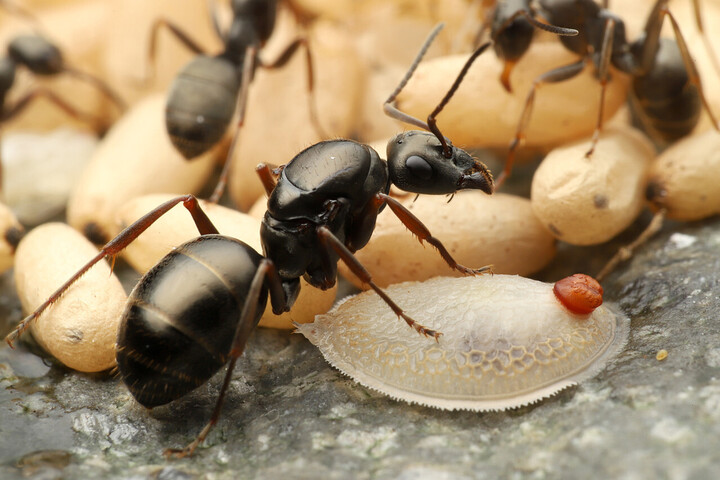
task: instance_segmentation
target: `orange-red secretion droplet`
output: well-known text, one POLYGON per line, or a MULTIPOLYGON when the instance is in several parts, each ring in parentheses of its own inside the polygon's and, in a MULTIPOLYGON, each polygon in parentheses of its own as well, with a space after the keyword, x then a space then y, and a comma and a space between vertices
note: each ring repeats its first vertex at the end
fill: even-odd
POLYGON ((574 313, 579 314, 586 315, 591 313, 603 303, 603 288, 596 279, 584 274, 575 274, 562 279, 555 283, 553 290, 559 301, 569 310, 574 313))

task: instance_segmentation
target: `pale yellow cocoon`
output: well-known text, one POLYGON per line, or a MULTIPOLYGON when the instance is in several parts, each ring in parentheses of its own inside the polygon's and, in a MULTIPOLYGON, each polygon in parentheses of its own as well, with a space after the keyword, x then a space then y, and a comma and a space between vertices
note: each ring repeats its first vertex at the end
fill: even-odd
MULTIPOLYGON (((422 195, 414 202, 415 194, 408 194, 400 199, 425 225, 436 239, 440 240, 457 262, 471 268, 478 268, 492 264, 494 273, 529 274, 537 271, 549 263, 555 253, 555 240, 534 217, 528 199, 505 194, 496 194, 489 196, 479 191, 458 192, 449 203, 446 196, 422 195)), ((375 230, 368 245, 354 253, 359 261, 367 268, 376 284, 383 286, 411 280, 421 281, 436 276, 461 276, 460 272, 452 271, 434 247, 428 244, 421 244, 387 206, 378 218, 375 230)), ((359 281, 341 262, 338 269, 347 279, 359 287, 363 287, 359 281)))
POLYGON ((171 143, 166 130, 164 117, 165 95, 153 95, 138 103, 119 121, 112 128, 98 146, 71 194, 67 211, 68 223, 83 233, 89 225, 96 225, 105 237, 105 242, 118 233, 115 221, 115 209, 134 197, 150 193, 175 193, 180 194, 195 193, 205 185, 215 166, 214 159, 215 149, 189 161, 182 157, 171 143))
POLYGON ((648 177, 649 189, 661 195, 650 200, 654 207, 667 209, 667 218, 687 221, 698 220, 720 213, 720 134, 713 129, 707 132, 682 139, 663 152, 650 166, 648 177))
MULTIPOLYGON (((157 221, 124 250, 123 256, 138 272, 145 273, 175 247, 196 237, 199 233, 188 211, 181 205, 177 205, 157 221)), ((317 314, 324 313, 332 306, 336 293, 336 287, 323 291, 309 285, 305 280, 301 278, 301 290, 297 300, 289 312, 278 315, 273 314, 269 303, 260 321, 261 326, 290 329, 293 322, 302 323, 312 321, 317 314)), ((262 253, 260 238, 260 221, 248 215, 229 208, 202 201, 200 205, 221 234, 239 239, 249 245, 258 252, 262 253)), ((125 205, 118 211, 119 226, 125 227, 162 203, 173 197, 169 195, 156 194, 136 198, 125 205)))
MULTIPOLYGON (((533 41, 529 50, 516 65, 510 78, 514 93, 507 93, 499 81, 503 66, 491 49, 482 54, 471 67, 461 85, 437 119, 440 130, 457 145, 463 147, 495 147, 506 148, 515 136, 528 93, 534 80, 540 75, 556 67, 573 63, 580 58, 569 51, 558 41, 533 41)), ((584 72, 570 80, 555 84, 542 85, 537 91, 531 119, 526 134, 525 145, 531 147, 550 147, 591 134, 596 126, 600 101, 600 85, 591 68, 586 68, 584 72)), ((402 111, 421 119, 426 119, 447 92, 468 58, 469 53, 438 58, 422 62, 402 93, 398 97, 398 106, 402 111)), ((609 119, 625 101, 628 82, 627 76, 613 71, 606 93, 604 118, 609 119)))
MULTIPOLYGON (((37 341, 46 351, 70 368, 81 371, 94 372, 105 370, 115 365, 115 345, 118 327, 127 297, 123 288, 116 276, 111 273, 109 264, 105 260, 101 260, 68 289, 62 297, 31 324, 30 330, 37 341)), ((48 223, 34 229, 23 238, 17 250, 14 274, 17 291, 25 314, 32 312, 84 265, 98 254, 98 249, 79 233, 67 225, 60 223, 48 223)))
POLYGON ((590 245, 605 242, 624 230, 632 223, 643 208, 647 170, 655 154, 654 146, 639 132, 628 127, 621 129, 608 129, 602 135, 591 157, 587 158, 586 153, 590 147, 590 140, 575 143, 552 150, 539 166, 533 178, 531 193, 532 209, 542 224, 559 239, 575 245, 590 245))

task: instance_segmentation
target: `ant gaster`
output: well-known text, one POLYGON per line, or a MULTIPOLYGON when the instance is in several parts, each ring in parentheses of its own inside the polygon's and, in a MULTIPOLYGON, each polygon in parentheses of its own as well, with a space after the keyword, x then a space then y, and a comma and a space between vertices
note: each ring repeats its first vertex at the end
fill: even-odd
POLYGON ((689 133, 698 121, 701 105, 705 107, 716 129, 720 128, 709 107, 703 92, 700 77, 689 52, 676 20, 667 7, 667 0, 657 0, 648 17, 643 34, 633 42, 627 42, 624 21, 606 8, 600 6, 592 0, 539 0, 540 10, 544 18, 553 24, 558 24, 579 30, 578 36, 561 36, 560 40, 565 47, 581 57, 576 62, 556 68, 536 78, 528 94, 515 137, 511 143, 505 167, 496 182, 499 186, 511 172, 515 151, 523 140, 530 118, 536 90, 542 84, 562 82, 579 75, 590 62, 595 66, 601 89, 598 118, 591 145, 585 156, 591 156, 599 137, 602 125, 605 90, 610 76, 610 65, 632 77, 630 104, 646 131, 658 141, 671 142, 689 133), (671 21, 676 41, 659 37, 665 16, 671 21))
MULTIPOLYGON (((308 77, 308 88, 311 93, 314 87, 312 58, 305 38, 297 38, 272 62, 264 62, 259 53, 273 32, 278 6, 278 0, 231 0, 233 19, 229 28, 223 33, 220 28, 216 9, 212 9, 214 29, 224 43, 224 50, 215 56, 204 55, 202 48, 177 26, 165 19, 156 20, 152 29, 149 56, 149 66, 154 64, 157 34, 160 27, 166 27, 188 48, 198 55, 179 72, 169 90, 166 109, 166 127, 171 141, 177 150, 187 159, 192 159, 207 151, 223 137, 238 107, 238 129, 243 125, 248 89, 257 67, 271 69, 284 67, 301 45, 305 47, 308 77)), ((224 190, 229 164, 237 137, 235 133, 221 178, 210 200, 216 202, 224 190)), ((313 95, 309 102, 311 120, 321 136, 325 136, 318 122, 313 95)))
POLYGON ((45 308, 54 303, 73 282, 102 258, 115 256, 162 215, 181 202, 191 214, 201 236, 175 249, 144 275, 128 298, 117 341, 117 360, 121 377, 135 398, 146 407, 160 406, 183 396, 204 383, 227 362, 229 366, 210 421, 195 440, 184 449, 166 451, 167 455, 185 456, 191 454, 215 424, 237 360, 263 312, 268 295, 274 314, 290 310, 299 292, 301 275, 316 288, 326 289, 335 284, 338 260, 343 260, 357 277, 372 288, 401 319, 419 333, 437 339, 442 333, 426 328, 411 318, 374 283, 371 276, 352 253, 366 245, 372 235, 379 210, 386 204, 419 239, 436 247, 450 267, 465 274, 478 274, 491 270, 488 266, 474 270, 458 264, 444 247, 411 212, 387 194, 392 183, 405 190, 418 193, 452 194, 461 189, 479 189, 489 194, 493 192, 493 178, 484 165, 450 143, 438 130, 435 118, 454 93, 474 59, 488 47, 488 43, 475 51, 438 107, 429 115, 427 123, 401 113, 392 105, 441 27, 436 27, 401 83, 386 102, 386 112, 435 133, 412 131, 399 134, 388 144, 388 163, 369 146, 348 140, 323 141, 304 150, 279 171, 277 182, 269 166, 259 165, 257 170, 270 196, 260 232, 264 256, 237 239, 220 235, 192 195, 180 196, 159 206, 121 232, 31 315, 25 318, 5 339, 10 345, 45 308))

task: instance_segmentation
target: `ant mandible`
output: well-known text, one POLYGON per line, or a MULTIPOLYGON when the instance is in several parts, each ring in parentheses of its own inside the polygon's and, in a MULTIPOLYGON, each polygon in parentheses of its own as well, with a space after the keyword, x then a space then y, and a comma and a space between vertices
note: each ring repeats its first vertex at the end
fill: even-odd
MULTIPOLYGON (((241 128, 244 120, 248 89, 257 68, 273 69, 283 67, 301 46, 305 46, 308 77, 308 90, 312 93, 314 89, 313 64, 307 41, 304 37, 297 38, 272 62, 263 61, 259 54, 274 29, 278 5, 278 0, 231 0, 233 22, 224 34, 221 30, 215 8, 211 8, 214 29, 224 43, 224 50, 215 56, 205 55, 202 48, 176 25, 165 19, 156 20, 152 28, 148 62, 151 67, 154 63, 157 35, 160 27, 166 27, 189 49, 198 55, 179 72, 169 90, 166 109, 166 125, 169 137, 177 150, 187 159, 192 159, 207 151, 223 137, 237 109, 238 113, 237 128, 241 128)), ((217 203, 224 190, 231 157, 238 137, 237 132, 233 138, 222 173, 210 200, 217 203)), ((321 137, 326 136, 319 124, 313 94, 309 99, 310 119, 321 137)))
POLYGON ((512 170, 515 152, 524 138, 531 115, 536 89, 544 84, 561 82, 577 76, 591 63, 595 66, 601 89, 598 118, 587 157, 592 155, 602 129, 604 100, 610 65, 632 77, 630 103, 643 127, 658 140, 670 142, 688 134, 697 123, 702 105, 708 113, 716 130, 720 131, 720 127, 709 107, 702 88, 701 80, 676 20, 667 7, 667 0, 657 0, 648 17, 643 34, 633 42, 627 42, 624 21, 606 8, 598 5, 592 0, 538 0, 543 14, 549 22, 577 29, 578 36, 561 36, 560 40, 567 49, 582 57, 576 62, 553 69, 535 79, 527 97, 515 137, 511 142, 504 170, 497 179, 496 185, 501 185, 512 170), (676 41, 659 37, 665 16, 671 21, 676 41))
POLYGON ((338 260, 345 262, 353 273, 374 290, 396 314, 418 333, 438 339, 441 333, 424 327, 405 313, 374 281, 352 252, 364 247, 371 237, 379 211, 386 204, 417 237, 435 247, 451 268, 465 274, 479 274, 490 270, 489 266, 473 269, 458 264, 437 238, 407 209, 387 194, 391 183, 411 193, 452 194, 461 189, 479 189, 491 195, 495 186, 488 168, 454 145, 440 133, 435 118, 453 95, 473 61, 490 45, 485 44, 473 53, 445 97, 424 123, 397 110, 393 103, 442 26, 431 33, 401 83, 384 104, 387 114, 427 130, 402 132, 389 142, 387 163, 371 147, 349 140, 328 140, 307 148, 279 170, 277 180, 268 166, 258 165, 258 172, 269 195, 267 210, 260 229, 264 256, 237 239, 220 235, 193 195, 181 196, 162 204, 126 228, 5 338, 10 345, 91 266, 106 257, 113 257, 174 206, 181 203, 191 214, 201 236, 173 250, 141 278, 127 300, 117 340, 117 362, 122 379, 138 402, 149 408, 176 400, 208 381, 225 363, 229 364, 211 419, 195 440, 182 450, 168 449, 165 455, 182 457, 192 454, 218 419, 234 366, 264 310, 268 295, 274 314, 290 310, 299 292, 301 275, 314 287, 327 289, 336 283, 338 260))

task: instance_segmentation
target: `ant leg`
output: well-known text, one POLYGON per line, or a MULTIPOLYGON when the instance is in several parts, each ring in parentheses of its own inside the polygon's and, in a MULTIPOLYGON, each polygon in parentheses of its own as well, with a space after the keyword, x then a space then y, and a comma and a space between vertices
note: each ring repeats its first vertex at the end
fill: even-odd
POLYGON ((580 74, 585 67, 585 60, 583 59, 574 63, 556 68, 541 75, 534 80, 525 102, 515 137, 510 144, 505 166, 503 171, 495 181, 496 188, 502 185, 510 174, 514 163, 515 152, 521 143, 525 138, 525 132, 528 126, 531 115, 535 97, 536 90, 545 83, 558 83, 572 78, 580 74))
POLYGON ((265 62, 259 59, 259 66, 268 69, 275 69, 280 68, 286 64, 293 56, 301 45, 304 47, 307 73, 307 87, 309 95, 309 109, 311 121, 316 131, 320 138, 330 138, 320 124, 317 108, 317 101, 315 93, 314 66, 314 62, 308 40, 304 37, 299 37, 289 44, 281 54, 272 62, 265 62))
MULTIPOLYGON (((182 449, 167 449, 163 452, 165 457, 183 458, 192 455, 196 448, 203 442, 214 425, 218 422, 222 408, 237 360, 241 356, 250 335, 256 326, 254 321, 258 300, 262 291, 267 283, 278 286, 280 285, 280 279, 272 262, 265 258, 260 263, 251 283, 234 335, 229 357, 230 358, 222 386, 210 419, 195 440, 182 449)), ((283 295, 282 299, 284 302, 284 296, 280 287, 279 294, 283 295)), ((271 299, 274 299, 272 293, 279 293, 271 291, 271 299)))
POLYGON ((257 51, 256 47, 252 46, 246 49, 242 70, 241 84, 236 107, 237 115, 236 129, 233 135, 219 179, 209 201, 216 204, 220 199, 225 189, 235 149, 236 149, 240 131, 244 123, 245 113, 249 88, 255 68, 255 63, 257 59, 257 51))
POLYGON ((694 0, 692 1, 696 24, 703 41, 706 50, 717 75, 720 76, 720 61, 717 54, 704 29, 704 26, 700 10, 699 0, 694 0))
POLYGON ((437 341, 442 333, 425 327, 417 322, 408 315, 379 287, 373 282, 370 274, 340 240, 325 226, 321 226, 317 230, 321 244, 327 249, 331 249, 335 251, 358 279, 372 288, 393 311, 398 317, 403 319, 409 326, 422 335, 434 337, 437 341))
POLYGON ((665 6, 660 13, 664 18, 665 14, 670 19, 676 39, 688 76, 689 81, 696 87, 702 103, 711 120, 716 131, 720 131, 720 126, 710 107, 704 92, 699 73, 691 56, 688 48, 674 15, 665 6))
POLYGON ((437 238, 433 237, 425 225, 411 212, 399 202, 393 198, 383 193, 378 193, 375 197, 387 205, 404 225, 415 235, 421 243, 425 241, 435 247, 446 262, 453 270, 456 270, 466 275, 474 275, 492 272, 492 265, 484 266, 478 269, 472 269, 457 263, 444 246, 437 238))
POLYGON ((602 129, 606 90, 609 77, 609 72, 612 50, 615 26, 615 19, 607 19, 605 26, 603 41, 600 53, 600 59, 598 71, 598 78, 601 86, 600 99, 596 127, 593 133, 590 147, 584 157, 590 158, 600 137, 600 133, 602 129))
POLYGON ((627 245, 620 248, 616 254, 608 261, 602 269, 595 277, 596 280, 601 281, 610 273, 615 269, 620 262, 628 260, 632 255, 635 249, 643 244, 651 238, 656 233, 661 229, 667 209, 663 208, 655 214, 648 225, 634 241, 627 245))
POLYGON ((104 258, 109 256, 113 260, 123 249, 133 241, 163 215, 180 202, 189 211, 201 235, 218 234, 217 230, 200 206, 197 199, 192 195, 183 195, 170 200, 160 205, 127 227, 101 249, 99 253, 86 264, 66 282, 61 286, 42 304, 32 313, 26 317, 5 337, 5 341, 12 347, 14 342, 30 325, 37 317, 51 305, 57 301, 68 288, 93 266, 104 258))
POLYGON ((44 97, 54 104, 70 116, 78 120, 92 125, 94 129, 102 131, 106 128, 102 119, 91 114, 80 111, 53 92, 45 88, 39 87, 26 94, 22 97, 13 105, 0 114, 0 124, 10 120, 23 111, 31 102, 40 97, 44 97))
POLYGON ((127 105, 124 100, 103 80, 89 73, 65 65, 62 71, 82 81, 89 83, 99 90, 102 94, 112 101, 121 112, 127 109, 127 105))
POLYGON ((148 83, 154 79, 155 75, 155 64, 158 32, 161 27, 165 27, 187 48, 195 54, 204 54, 206 50, 202 47, 179 27, 169 20, 164 18, 160 18, 155 20, 152 26, 151 31, 146 62, 146 69, 144 78, 141 80, 145 83, 148 83))

